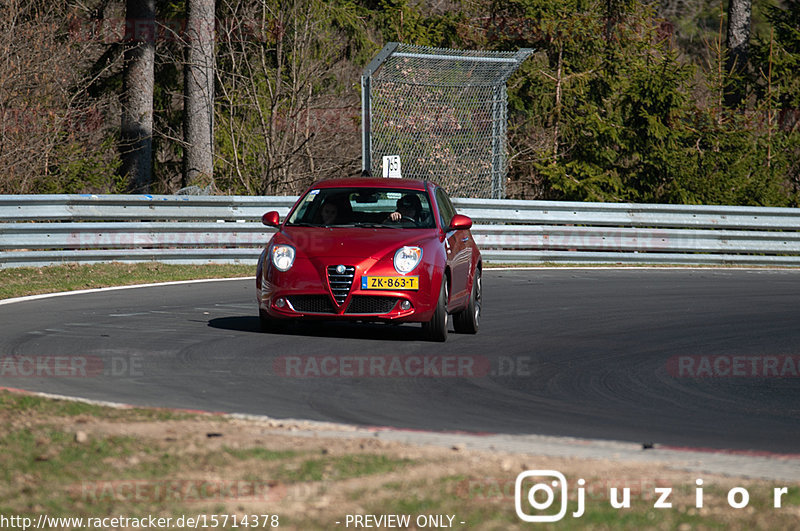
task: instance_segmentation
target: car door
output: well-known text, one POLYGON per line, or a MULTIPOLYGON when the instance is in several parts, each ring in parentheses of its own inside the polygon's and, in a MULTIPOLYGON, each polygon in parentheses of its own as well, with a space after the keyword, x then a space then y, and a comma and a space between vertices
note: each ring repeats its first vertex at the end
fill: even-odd
POLYGON ((468 246, 469 238, 468 231, 461 230, 457 231, 447 231, 447 228, 456 212, 455 208, 443 188, 436 188, 435 197, 442 227, 446 231, 444 243, 446 248, 447 260, 451 272, 450 307, 461 305, 468 294, 467 289, 467 282, 470 269, 471 250, 468 246))

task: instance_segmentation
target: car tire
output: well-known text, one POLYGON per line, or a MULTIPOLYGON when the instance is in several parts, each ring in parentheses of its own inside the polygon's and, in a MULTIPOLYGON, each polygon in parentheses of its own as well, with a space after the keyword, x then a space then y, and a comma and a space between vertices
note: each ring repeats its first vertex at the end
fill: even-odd
POLYGON ((449 316, 447 312, 448 292, 447 279, 443 276, 439 297, 435 311, 430 321, 423 323, 423 330, 430 341, 442 342, 446 341, 447 337, 449 316))
POLYGON ((474 334, 478 332, 479 327, 482 302, 482 290, 481 269, 476 269, 469 301, 467 307, 453 316, 454 329, 457 333, 474 334))

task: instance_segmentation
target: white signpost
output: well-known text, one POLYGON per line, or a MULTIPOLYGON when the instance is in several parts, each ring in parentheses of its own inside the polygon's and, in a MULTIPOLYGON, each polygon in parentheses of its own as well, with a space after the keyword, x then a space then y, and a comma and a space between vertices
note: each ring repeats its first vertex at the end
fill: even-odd
POLYGON ((382 172, 384 178, 402 178, 401 169, 401 165, 400 156, 396 155, 390 156, 382 156, 382 172))

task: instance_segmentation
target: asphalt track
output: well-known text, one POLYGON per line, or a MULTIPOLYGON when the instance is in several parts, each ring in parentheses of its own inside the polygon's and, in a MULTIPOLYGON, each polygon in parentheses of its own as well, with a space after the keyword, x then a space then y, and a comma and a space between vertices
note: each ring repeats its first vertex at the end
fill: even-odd
POLYGON ((800 454, 800 376, 791 372, 800 362, 800 270, 646 269, 606 270, 541 269, 485 271, 483 327, 476 336, 451 333, 446 344, 424 342, 419 325, 347 324, 329 323, 295 327, 277 335, 258 332, 253 279, 152 287, 65 296, 0 305, 0 386, 141 405, 209 410, 415 429, 573 436, 678 446, 800 454), (764 376, 763 361, 771 357, 773 371, 764 376), (456 372, 443 378, 419 370, 456 372), (408 361, 401 374, 390 369, 408 361), (360 364, 366 375, 353 376, 360 364), (384 359, 383 373, 375 360, 384 359))

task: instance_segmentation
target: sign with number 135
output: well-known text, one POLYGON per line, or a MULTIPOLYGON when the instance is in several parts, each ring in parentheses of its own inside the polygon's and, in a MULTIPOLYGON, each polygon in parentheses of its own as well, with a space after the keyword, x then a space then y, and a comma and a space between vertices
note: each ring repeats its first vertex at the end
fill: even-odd
POLYGON ((397 155, 390 156, 383 156, 383 178, 402 178, 401 171, 401 166, 400 157, 397 155))

